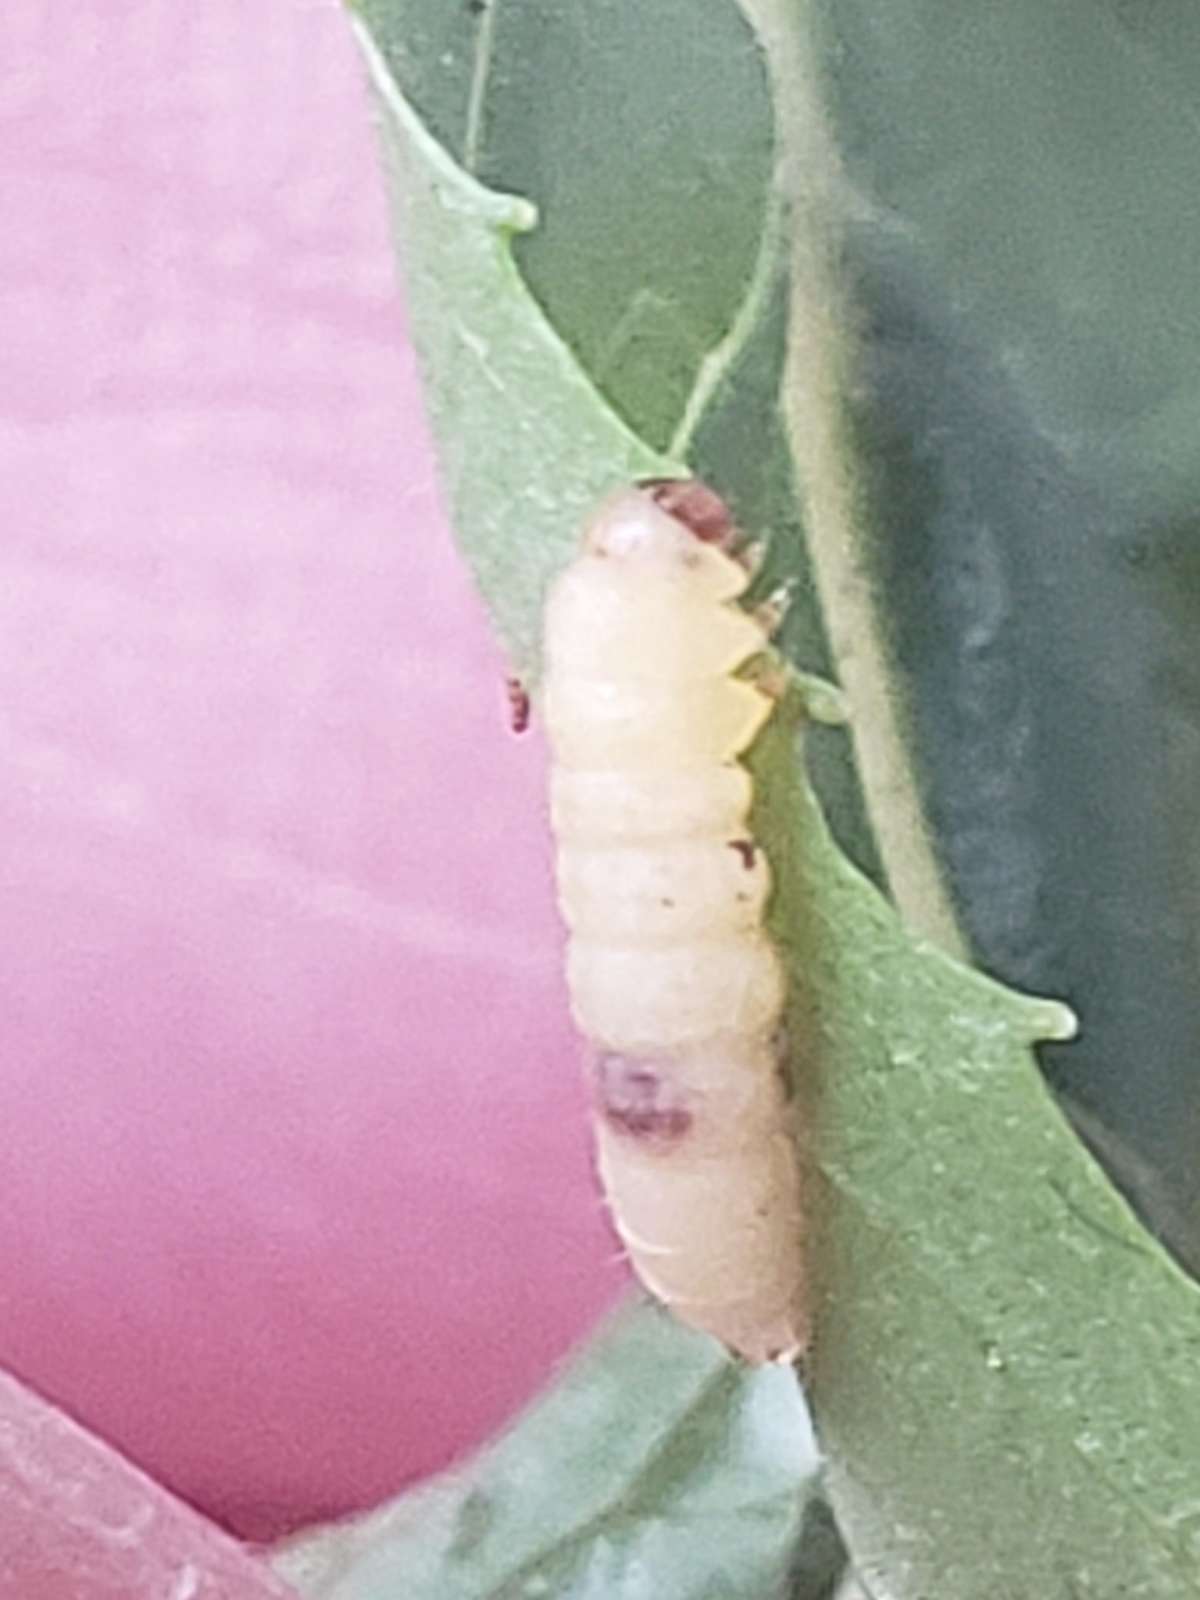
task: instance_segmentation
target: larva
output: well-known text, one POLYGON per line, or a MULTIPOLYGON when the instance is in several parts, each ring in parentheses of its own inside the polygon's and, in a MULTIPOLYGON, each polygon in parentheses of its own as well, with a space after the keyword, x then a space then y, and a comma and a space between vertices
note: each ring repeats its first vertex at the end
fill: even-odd
POLYGON ((545 613, 544 715, 552 750, 551 797, 560 903, 569 930, 568 977, 574 1015, 590 1046, 599 1165, 617 1229, 643 1283, 684 1321, 708 1331, 750 1362, 790 1359, 804 1347, 806 1335, 799 1246, 800 1182, 777 1046, 784 993, 782 967, 762 925, 770 883, 767 860, 748 832, 751 778, 740 760, 774 707, 766 691, 733 675, 768 643, 763 625, 736 603, 748 583, 748 571, 727 551, 733 528, 721 500, 697 480, 656 480, 618 493, 600 507, 585 529, 580 553, 552 586, 545 613))

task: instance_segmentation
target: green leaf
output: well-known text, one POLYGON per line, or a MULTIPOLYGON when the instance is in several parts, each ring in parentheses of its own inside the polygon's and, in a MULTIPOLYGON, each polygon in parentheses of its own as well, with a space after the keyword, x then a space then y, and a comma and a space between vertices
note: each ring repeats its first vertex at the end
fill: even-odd
POLYGON ((454 1475, 344 1528, 302 1538, 278 1554, 274 1565, 311 1600, 505 1600, 541 1596, 562 1600, 660 1600, 774 1600, 800 1527, 803 1487, 816 1461, 800 1394, 790 1374, 778 1368, 746 1373, 703 1337, 685 1333, 656 1308, 641 1305, 618 1316, 541 1404, 467 1473, 454 1475))
POLYGON ((1200 1594, 1200 1504, 1195 1491, 1200 1422, 1200 1292, 1142 1229, 1063 1120, 1029 1060, 1030 1043, 1065 1031, 1062 1008, 1023 999, 912 940, 831 843, 807 786, 789 757, 787 729, 776 725, 759 746, 760 834, 769 841, 780 885, 775 932, 791 957, 796 1002, 791 1032, 799 1058, 820 1062, 820 1074, 799 1086, 815 1152, 811 1205, 818 1330, 809 1368, 809 1393, 827 1463, 827 1486, 855 1565, 871 1592, 901 1600, 1006 1600, 1028 1594, 1131 1600, 1200 1594))
POLYGON ((367 34, 363 36, 382 113, 380 121, 401 237, 413 241, 408 261, 409 299, 414 339, 427 376, 427 400, 437 438, 443 479, 484 594, 520 667, 535 661, 537 625, 545 584, 571 548, 570 527, 607 484, 669 466, 603 406, 560 336, 538 312, 511 259, 512 235, 535 227, 536 211, 521 198, 491 193, 454 165, 399 94, 367 34), (577 514, 564 523, 564 507, 577 514))
POLYGON ((647 27, 623 0, 588 0, 587 6, 502 4, 493 8, 421 0, 361 0, 360 8, 400 89, 447 151, 485 184, 535 197, 546 224, 517 246, 522 273, 563 337, 638 433, 666 451, 706 354, 723 336, 753 268, 768 196, 771 145, 762 61, 736 8, 710 8, 705 36, 680 49, 695 20, 694 0, 655 0, 654 25, 647 27), (636 150, 636 182, 630 182, 630 150, 636 150), (715 117, 722 139, 710 137, 715 117))
MULTIPOLYGON (((653 6, 610 0, 575 9, 550 0, 462 13, 430 0, 369 0, 370 56, 389 151, 414 321, 461 544, 519 662, 535 665, 541 594, 596 494, 636 473, 662 470, 665 444, 722 490, 746 525, 771 536, 771 573, 794 579, 799 596, 783 646, 797 664, 820 669, 833 651, 853 706, 856 747, 893 888, 913 920, 942 935, 954 923, 920 815, 929 782, 909 736, 919 720, 873 576, 886 569, 888 450, 876 394, 863 395, 858 306, 846 294, 854 231, 886 238, 889 219, 853 188, 819 97, 808 9, 795 0, 746 0, 766 51, 729 3, 653 6), (653 284, 656 332, 678 320, 699 336, 693 359, 645 367, 613 331, 641 313, 640 285, 653 284), (708 160, 730 162, 728 184, 696 171, 696 138, 651 140, 676 85, 703 85, 708 160), (545 212, 546 251, 513 252, 531 211, 468 178, 448 148, 506 186, 521 172, 545 212), (716 284, 702 314, 694 287, 696 218, 716 284), (730 190, 755 200, 755 237, 730 222, 730 190), (788 209, 764 187, 775 126, 788 209), (576 192, 556 216, 548 198, 568 170, 576 192), (419 101, 441 143, 399 93, 397 77, 419 101), (801 543, 800 500, 808 512, 812 561, 801 543), (646 192, 661 223, 647 235, 646 192)), ((812 1165, 812 1257, 818 1329, 810 1383, 835 1505, 865 1585, 890 1600, 1004 1600, 1027 1594, 1133 1600, 1200 1594, 1200 1294, 1142 1229, 1067 1128, 1032 1064, 1031 1044, 1070 1032, 1064 1009, 1016 996, 915 939, 829 839, 782 713, 756 751, 760 830, 778 876, 774 929, 791 959, 798 1104, 812 1165)), ((874 866, 833 732, 808 730, 841 840, 874 866)), ((959 41, 945 6, 930 3, 890 18, 959 41)), ((637 1387, 610 1399, 618 1435, 640 1415, 637 1387)), ((511 1443, 514 1480, 539 1458, 519 1432, 511 1443)), ((863 0, 863 52, 887 31, 863 0)), ((1003 30, 1010 8, 989 8, 989 28, 1003 30)), ((654 1592, 679 1593, 668 1565, 654 1592)), ((1036 26, 1023 3, 1012 25, 1036 26)), ((629 1530, 640 1526, 632 1488, 629 1530)))

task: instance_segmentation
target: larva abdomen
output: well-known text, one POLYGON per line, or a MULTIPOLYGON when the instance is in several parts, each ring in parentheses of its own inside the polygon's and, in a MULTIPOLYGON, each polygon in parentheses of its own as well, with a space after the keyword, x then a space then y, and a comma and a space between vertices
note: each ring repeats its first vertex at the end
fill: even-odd
POLYGON ((563 913, 578 939, 622 943, 632 948, 658 946, 671 941, 750 933, 760 926, 771 884, 764 854, 756 850, 748 863, 743 853, 721 838, 685 838, 660 841, 653 846, 625 847, 609 842, 581 845, 563 854, 559 874, 559 892, 563 913), (624 893, 616 900, 610 889, 616 873, 620 875, 624 893))
MULTIPOLYGON (((760 1220, 781 1190, 791 1186, 795 1157, 789 1138, 776 1131, 756 1147, 742 1146, 702 1160, 679 1161, 669 1184, 663 1184, 662 1159, 630 1152, 619 1136, 606 1130, 599 1135, 602 1170, 622 1199, 617 1225, 627 1241, 646 1258, 646 1266, 661 1297, 673 1302, 714 1305, 775 1299, 780 1272, 776 1240, 760 1220), (656 1247, 655 1240, 686 1232, 690 1243, 687 1253, 656 1247)), ((798 1219, 794 1213, 785 1219, 794 1226, 798 1219)))
POLYGON ((568 979, 577 1020, 587 1037, 610 1048, 637 1051, 658 1047, 679 1048, 727 1031, 745 1035, 772 1031, 778 1023, 784 996, 782 976, 775 953, 765 938, 731 935, 721 938, 687 939, 651 948, 573 938, 568 958, 568 979))
POLYGON ((681 598, 689 600, 689 573, 665 577, 614 570, 611 560, 608 568, 568 569, 555 590, 558 666, 571 679, 611 682, 611 662, 625 656, 630 676, 661 687, 680 682, 697 682, 727 674, 762 646, 762 634, 752 617, 738 609, 713 601, 709 626, 703 632, 669 621, 681 598))
POLYGON ((679 771, 720 763, 729 752, 747 748, 771 711, 770 701, 750 685, 722 675, 668 685, 634 679, 577 678, 573 676, 548 678, 543 702, 547 726, 555 730, 555 757, 563 766, 589 769, 599 762, 615 770, 679 771))
POLYGON ((675 772, 612 770, 574 770, 558 767, 551 772, 550 793, 551 817, 557 836, 601 845, 611 842, 632 846, 638 843, 716 837, 725 842, 745 827, 751 801, 751 777, 741 765, 734 763, 675 772))
POLYGON ((561 904, 571 935, 567 974, 576 1020, 592 1043, 599 1158, 615 1224, 643 1281, 686 1321, 707 1330, 751 1361, 787 1358, 804 1346, 805 1326, 800 1265, 800 1183, 776 1043, 785 994, 782 967, 761 925, 771 882, 766 860, 748 832, 751 780, 738 760, 773 709, 763 690, 732 675, 767 643, 761 625, 735 603, 747 584, 747 571, 719 545, 729 518, 712 492, 682 480, 627 490, 604 505, 585 529, 582 552, 556 583, 546 607, 544 714, 555 760, 551 788, 561 904))
POLYGON ((597 1050, 593 1066, 593 1084, 597 1109, 602 1115, 601 1143, 607 1132, 644 1133, 650 1154, 673 1137, 681 1122, 686 1122, 688 1160, 720 1155, 779 1133, 784 1090, 775 1070, 777 1063, 774 1041, 757 1041, 749 1045, 732 1035, 719 1034, 697 1045, 643 1055, 597 1050), (731 1060, 743 1070, 730 1073, 731 1060))

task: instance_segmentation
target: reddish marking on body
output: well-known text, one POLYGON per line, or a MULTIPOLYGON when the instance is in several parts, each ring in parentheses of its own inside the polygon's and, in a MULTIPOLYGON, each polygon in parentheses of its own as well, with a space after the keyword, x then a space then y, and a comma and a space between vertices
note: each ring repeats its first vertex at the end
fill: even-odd
POLYGON ((749 871, 753 870, 756 864, 758 847, 752 839, 735 839, 728 842, 728 847, 738 854, 745 869, 749 871))
POLYGON ((701 542, 714 544, 725 550, 730 550, 740 542, 740 535, 729 509, 719 495, 700 479, 651 478, 640 481, 638 486, 665 512, 681 523, 701 542))
POLYGON ((594 1085, 597 1107, 604 1120, 618 1131, 640 1142, 661 1147, 674 1146, 689 1134, 694 1118, 680 1089, 660 1070, 661 1064, 653 1059, 607 1052, 597 1055, 594 1065, 594 1085))
POLYGON ((506 690, 509 708, 510 726, 514 734, 522 734, 529 728, 531 713, 531 705, 530 696, 519 678, 511 677, 506 680, 506 690))

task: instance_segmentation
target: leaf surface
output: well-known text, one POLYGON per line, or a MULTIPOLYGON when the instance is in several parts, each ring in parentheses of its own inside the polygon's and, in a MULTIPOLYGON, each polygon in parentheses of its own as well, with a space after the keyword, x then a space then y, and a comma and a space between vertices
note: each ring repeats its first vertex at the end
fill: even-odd
POLYGON ((734 1366, 709 1340, 682 1332, 659 1309, 642 1303, 618 1315, 521 1425, 464 1472, 410 1495, 353 1525, 296 1541, 275 1563, 311 1600, 445 1600, 515 1600, 519 1595, 560 1600, 659 1600, 719 1600, 776 1595, 800 1525, 803 1486, 816 1462, 802 1402, 791 1374, 777 1368, 751 1374, 734 1366))

